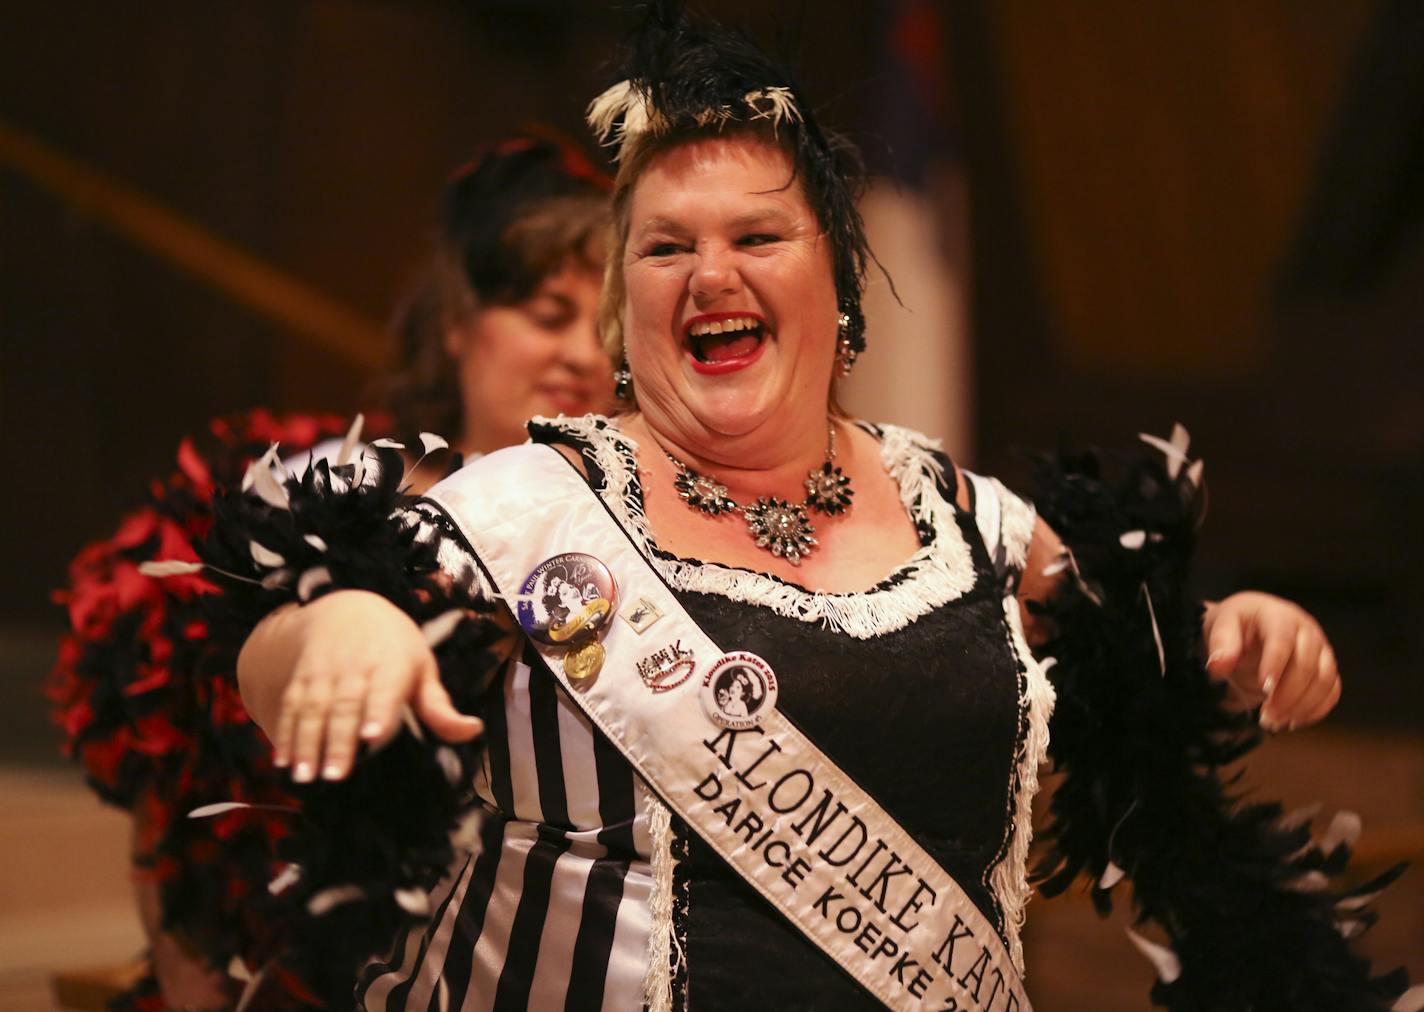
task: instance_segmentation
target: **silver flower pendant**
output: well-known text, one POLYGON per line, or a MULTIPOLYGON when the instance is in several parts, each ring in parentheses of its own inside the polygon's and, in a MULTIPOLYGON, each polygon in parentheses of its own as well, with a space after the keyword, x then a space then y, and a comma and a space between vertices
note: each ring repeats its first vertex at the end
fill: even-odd
POLYGON ((729 497, 727 487, 714 479, 697 473, 683 466, 673 481, 679 495, 690 505, 706 515, 714 516, 737 510, 737 503, 729 497))
POLYGON ((833 466, 832 461, 826 460, 821 468, 810 471, 804 484, 807 493, 805 505, 828 515, 836 515, 849 509, 854 492, 850 487, 850 479, 844 475, 841 468, 833 466))
POLYGON ((813 528, 803 507, 772 497, 762 497, 743 511, 750 533, 758 546, 769 551, 775 556, 784 558, 798 567, 801 559, 809 555, 817 543, 813 528))

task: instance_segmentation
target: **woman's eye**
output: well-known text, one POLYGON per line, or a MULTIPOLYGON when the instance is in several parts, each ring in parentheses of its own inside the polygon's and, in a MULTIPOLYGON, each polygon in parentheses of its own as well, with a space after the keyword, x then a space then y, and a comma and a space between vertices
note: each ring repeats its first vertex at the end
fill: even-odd
POLYGON ((533 305, 525 307, 527 318, 536 326, 547 331, 559 331, 569 326, 574 317, 574 313, 567 309, 556 304, 550 305, 543 305, 537 302, 533 305))
POLYGON ((738 244, 744 246, 760 246, 780 241, 780 237, 776 235, 767 233, 758 233, 744 236, 737 240, 738 244))
POLYGON ((681 247, 673 243, 657 243, 648 249, 645 255, 656 257, 671 256, 681 251, 681 247))

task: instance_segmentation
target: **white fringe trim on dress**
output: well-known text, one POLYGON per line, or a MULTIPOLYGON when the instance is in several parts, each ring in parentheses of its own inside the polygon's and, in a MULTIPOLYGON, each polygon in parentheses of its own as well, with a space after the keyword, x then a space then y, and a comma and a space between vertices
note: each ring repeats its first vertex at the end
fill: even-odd
POLYGON ((1007 564, 1015 573, 1022 573, 1026 566, 1028 553, 1036 523, 1036 511, 1028 502, 1011 492, 997 479, 989 478, 1000 503, 1000 541, 1005 550, 1007 564))
POLYGON ((673 912, 673 878, 676 859, 672 850, 673 835, 670 810, 639 778, 637 782, 642 804, 648 813, 651 848, 650 862, 653 884, 649 902, 651 921, 648 950, 648 960, 643 985, 644 1001, 648 1012, 669 1012, 673 1007, 673 982, 676 977, 675 968, 682 968, 687 957, 676 937, 673 912))
POLYGON ((930 526, 935 537, 895 571, 896 583, 860 592, 830 593, 808 590, 764 574, 712 563, 667 558, 657 553, 635 484, 637 480, 637 444, 612 423, 591 415, 580 418, 534 419, 558 427, 586 441, 607 481, 607 505, 663 578, 675 589, 719 595, 734 601, 766 607, 784 617, 821 625, 858 639, 868 639, 898 630, 973 589, 975 574, 970 549, 956 521, 953 509, 938 493, 935 483, 942 478, 932 441, 909 430, 887 425, 880 430, 882 464, 899 487, 901 500, 912 520, 930 526))
POLYGON ((1003 602, 1013 650, 1024 667, 1024 690, 1022 703, 1027 709, 1027 731, 1017 757, 1014 779, 1014 814, 1008 844, 988 873, 989 884, 1003 915, 1004 933, 1013 962, 1021 975, 1026 974, 1021 934, 1032 889, 1028 883, 1027 860, 1032 838, 1032 802, 1039 789, 1039 768, 1046 759, 1049 740, 1049 723, 1056 701, 1056 692, 1045 674, 1052 661, 1037 662, 1026 643, 1017 599, 1010 594, 1003 602))

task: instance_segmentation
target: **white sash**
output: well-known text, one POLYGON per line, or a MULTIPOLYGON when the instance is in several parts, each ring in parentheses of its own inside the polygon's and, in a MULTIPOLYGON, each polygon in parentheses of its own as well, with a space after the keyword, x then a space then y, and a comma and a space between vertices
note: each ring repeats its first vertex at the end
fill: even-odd
POLYGON ((756 727, 738 732, 712 723, 700 703, 704 674, 735 643, 718 645, 694 622, 576 470, 551 446, 524 445, 488 455, 440 483, 428 495, 456 524, 503 595, 512 598, 539 563, 565 552, 588 553, 605 563, 618 583, 620 614, 644 600, 662 615, 640 632, 625 618, 613 619, 602 640, 608 658, 592 685, 575 690, 563 670, 564 649, 534 644, 567 691, 664 801, 781 913, 887 1007, 899 1010, 1030 1012, 1031 1007, 1009 955, 993 926, 952 878, 889 815, 779 712, 774 710, 756 727), (695 673, 666 692, 639 676, 690 650, 695 673))

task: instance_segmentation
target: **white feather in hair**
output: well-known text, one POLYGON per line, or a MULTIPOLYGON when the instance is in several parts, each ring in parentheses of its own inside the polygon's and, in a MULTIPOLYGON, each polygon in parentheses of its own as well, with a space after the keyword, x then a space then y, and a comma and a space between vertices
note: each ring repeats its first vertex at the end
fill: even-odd
MULTIPOLYGON (((586 121, 601 144, 621 148, 632 138, 661 129, 662 118, 652 106, 646 93, 627 79, 612 86, 593 99, 587 108, 586 121)), ((801 122, 802 116, 790 88, 775 86, 750 91, 742 99, 749 113, 747 121, 768 120, 774 129, 786 122, 801 122)), ((725 106, 705 110, 696 117, 700 126, 716 121, 726 123, 739 118, 737 110, 725 106)))

